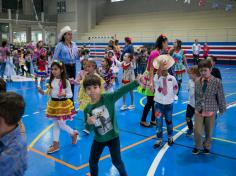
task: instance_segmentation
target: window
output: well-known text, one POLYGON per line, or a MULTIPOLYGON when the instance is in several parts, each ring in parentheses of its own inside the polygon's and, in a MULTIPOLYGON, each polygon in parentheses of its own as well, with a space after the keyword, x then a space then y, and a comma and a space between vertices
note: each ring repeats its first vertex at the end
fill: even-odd
POLYGON ((57 13, 59 14, 66 13, 66 1, 64 0, 59 0, 61 1, 57 1, 57 13))
POLYGON ((123 1, 125 0, 111 0, 111 2, 118 2, 123 1))

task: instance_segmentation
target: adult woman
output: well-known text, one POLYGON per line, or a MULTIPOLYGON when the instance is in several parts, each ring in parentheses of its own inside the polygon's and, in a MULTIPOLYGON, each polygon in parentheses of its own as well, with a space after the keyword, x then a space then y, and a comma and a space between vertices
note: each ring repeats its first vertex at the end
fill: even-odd
POLYGON ((2 47, 0 47, 0 77, 4 78, 3 77, 6 65, 7 55, 9 52, 10 54, 9 48, 7 46, 7 41, 3 41, 2 43, 2 47))
POLYGON ((142 116, 140 123, 141 126, 146 127, 155 126, 156 124, 155 120, 154 103, 153 85, 153 81, 154 75, 157 71, 153 66, 153 62, 154 58, 156 58, 161 54, 165 53, 168 46, 168 40, 166 36, 162 34, 157 38, 156 43, 156 49, 151 52, 148 58, 148 62, 146 70, 147 76, 148 74, 149 83, 147 84, 149 84, 145 91, 143 92, 147 97, 147 102, 144 108, 142 116), (151 107, 152 109, 151 121, 150 124, 146 122, 146 119, 148 114, 150 110, 151 107))
POLYGON ((134 54, 134 49, 132 43, 132 41, 130 37, 126 37, 124 38, 125 42, 125 45, 122 52, 121 56, 121 60, 123 60, 123 58, 126 53, 133 54, 134 54))
MULTIPOLYGON (((57 59, 61 61, 65 64, 67 74, 69 79, 75 79, 76 73, 76 59, 78 59, 78 48, 75 42, 72 42, 72 31, 70 27, 68 26, 66 26, 61 29, 58 37, 59 41, 59 42, 56 46, 55 51, 53 57, 53 59, 57 59)), ((73 95, 74 97, 74 86, 72 83, 71 87, 73 95)), ((72 99, 73 101, 73 96, 72 99)))

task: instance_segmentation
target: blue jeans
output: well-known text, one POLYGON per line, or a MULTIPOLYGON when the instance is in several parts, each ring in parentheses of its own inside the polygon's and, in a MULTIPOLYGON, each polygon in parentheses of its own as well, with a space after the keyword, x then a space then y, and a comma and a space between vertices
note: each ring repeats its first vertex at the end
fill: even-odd
POLYGON ((173 125, 172 120, 173 106, 173 102, 172 104, 164 105, 156 102, 155 104, 155 108, 156 124, 156 128, 157 134, 156 132, 157 138, 158 139, 162 139, 163 137, 163 117, 165 117, 165 120, 167 128, 168 137, 172 137, 173 135, 173 125))
POLYGON ((1 64, 0 62, 0 77, 3 77, 6 65, 6 62, 2 62, 1 64))

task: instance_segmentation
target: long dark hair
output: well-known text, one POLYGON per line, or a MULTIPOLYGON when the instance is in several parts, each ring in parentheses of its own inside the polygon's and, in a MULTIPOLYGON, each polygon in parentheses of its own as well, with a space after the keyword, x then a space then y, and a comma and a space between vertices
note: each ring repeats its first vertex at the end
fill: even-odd
MULTIPOLYGON (((61 76, 62 83, 64 90, 67 86, 66 83, 67 77, 66 70, 65 66, 63 62, 58 60, 54 60, 52 64, 51 63, 51 68, 56 65, 61 71, 62 69, 61 76)), ((50 88, 53 88, 51 84, 54 78, 53 74, 51 72, 49 83, 50 88)))
POLYGON ((164 35, 162 34, 157 38, 156 42, 155 47, 159 49, 160 50, 164 49, 163 48, 163 42, 165 42, 169 39, 164 35))

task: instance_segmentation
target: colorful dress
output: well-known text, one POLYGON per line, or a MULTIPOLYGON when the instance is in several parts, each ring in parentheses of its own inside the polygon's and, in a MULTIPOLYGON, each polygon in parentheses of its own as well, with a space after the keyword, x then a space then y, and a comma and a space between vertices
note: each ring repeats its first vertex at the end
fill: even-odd
POLYGON ((123 70, 122 81, 123 84, 127 84, 135 80, 135 75, 134 71, 135 67, 133 63, 132 62, 128 63, 123 62, 122 65, 123 70))
POLYGON ((47 61, 40 58, 39 57, 37 63, 37 67, 36 76, 39 77, 46 77, 47 75, 46 64, 47 66, 47 61))
POLYGON ((16 74, 15 70, 14 69, 15 67, 13 63, 13 58, 12 57, 8 57, 6 61, 6 65, 4 74, 8 77, 15 76, 16 74))
POLYGON ((111 92, 113 91, 112 86, 113 86, 112 81, 115 77, 115 75, 113 73, 112 69, 110 69, 106 70, 101 67, 99 69, 99 73, 103 79, 104 79, 105 83, 104 87, 107 92, 111 92))
POLYGON ((175 61, 174 70, 176 75, 176 79, 178 80, 182 79, 182 74, 185 73, 186 68, 185 67, 183 63, 184 54, 185 54, 184 50, 180 50, 178 51, 174 51, 172 55, 172 57, 173 57, 175 61))
POLYGON ((70 84, 68 80, 66 80, 66 89, 63 89, 62 82, 62 81, 63 80, 54 78, 54 79, 51 83, 51 89, 48 85, 48 88, 46 92, 47 93, 49 94, 51 98, 50 99, 48 102, 46 112, 46 116, 51 119, 58 120, 72 120, 74 115, 76 114, 76 112, 74 108, 73 103, 70 99, 72 97, 72 93, 70 84), (65 93, 67 97, 63 98, 59 98, 58 95, 60 93, 65 93))

